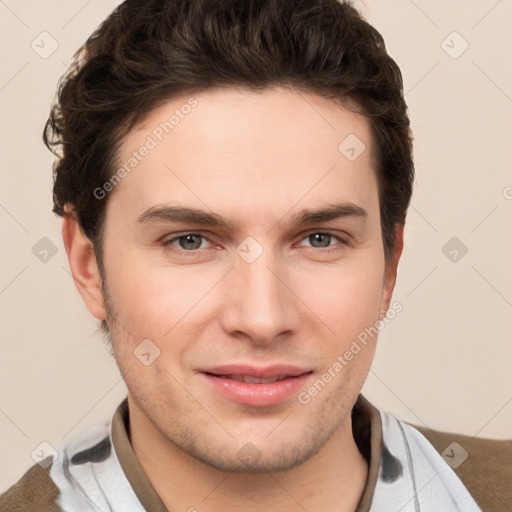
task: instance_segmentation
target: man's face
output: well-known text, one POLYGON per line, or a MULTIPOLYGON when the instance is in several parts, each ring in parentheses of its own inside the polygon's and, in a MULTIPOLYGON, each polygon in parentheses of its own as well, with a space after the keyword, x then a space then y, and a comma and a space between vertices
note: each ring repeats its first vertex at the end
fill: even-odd
POLYGON ((185 452, 222 470, 276 471, 294 467, 320 450, 334 434, 351 435, 350 412, 368 372, 376 346, 374 337, 339 372, 332 369, 362 331, 374 325, 388 305, 395 278, 386 276, 380 224, 378 192, 367 120, 317 96, 278 89, 257 93, 223 89, 196 94, 193 108, 183 108, 189 97, 174 99, 155 110, 125 139, 117 159, 120 168, 138 151, 139 161, 108 197, 103 250, 107 316, 114 352, 129 391, 131 412, 185 452), (196 209, 225 218, 227 227, 176 219, 155 210, 173 206, 196 209), (292 222, 305 210, 318 210, 345 203, 349 214, 330 220, 312 220, 305 225, 292 222), (280 383, 242 383, 243 375, 286 378, 280 383), (315 392, 307 392, 330 368, 331 380, 315 392), (161 127, 178 109, 179 114, 168 134, 161 127))

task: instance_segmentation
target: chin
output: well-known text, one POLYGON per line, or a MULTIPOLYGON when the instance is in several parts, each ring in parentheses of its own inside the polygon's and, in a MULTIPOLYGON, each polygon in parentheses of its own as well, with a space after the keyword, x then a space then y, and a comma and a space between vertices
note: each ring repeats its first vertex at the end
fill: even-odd
POLYGON ((223 456, 219 456, 211 452, 207 453, 189 452, 189 454, 201 462, 216 469, 224 472, 257 474, 283 472, 296 468, 309 459, 319 448, 309 446, 306 452, 305 445, 301 448, 287 446, 283 449, 277 450, 267 450, 272 453, 266 453, 258 448, 254 443, 247 442, 235 453, 227 454, 226 450, 223 451, 223 456))

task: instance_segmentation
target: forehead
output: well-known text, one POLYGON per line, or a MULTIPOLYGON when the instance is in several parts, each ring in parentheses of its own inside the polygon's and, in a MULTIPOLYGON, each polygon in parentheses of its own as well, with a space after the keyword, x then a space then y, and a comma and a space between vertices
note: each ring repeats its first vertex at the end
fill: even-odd
MULTIPOLYGON (((376 184, 368 120, 331 101, 313 94, 276 88, 259 92, 233 89, 216 89, 172 99, 155 109, 125 138, 118 154, 117 169, 125 168, 124 176, 116 185, 109 202, 128 207, 139 214, 148 208, 159 204, 176 203, 207 207, 214 211, 225 210, 231 205, 236 208, 244 206, 239 215, 262 215, 289 209, 300 202, 302 207, 345 201, 366 205, 375 198, 376 184)), ((229 211, 231 217, 238 212, 229 211)))

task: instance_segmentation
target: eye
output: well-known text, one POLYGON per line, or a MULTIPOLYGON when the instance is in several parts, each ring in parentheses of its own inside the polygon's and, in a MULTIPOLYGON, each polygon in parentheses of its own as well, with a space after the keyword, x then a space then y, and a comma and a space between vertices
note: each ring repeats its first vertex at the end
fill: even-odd
POLYGON ((186 253, 187 255, 194 254, 197 250, 201 249, 202 241, 207 240, 203 235, 196 233, 185 233, 173 237, 162 242, 164 246, 168 247, 172 250, 179 253, 186 253), (175 246, 174 242, 178 242, 179 246, 175 246))
POLYGON ((330 245, 333 240, 341 242, 341 246, 342 245, 346 244, 345 240, 339 236, 331 233, 323 232, 311 232, 305 236, 302 240, 307 240, 311 243, 311 247, 321 249, 330 249, 324 252, 331 252, 342 248, 335 245, 330 245))
MULTIPOLYGON (((167 248, 176 254, 191 257, 197 256, 202 249, 209 248, 203 246, 203 241, 209 241, 209 239, 203 235, 198 233, 189 232, 178 234, 161 242, 163 246, 167 248)), ((317 232, 311 232, 302 238, 301 241, 308 240, 311 248, 327 253, 341 250, 347 243, 344 239, 337 235, 326 232, 317 232), (332 244, 333 241, 338 242, 337 244, 332 244)))

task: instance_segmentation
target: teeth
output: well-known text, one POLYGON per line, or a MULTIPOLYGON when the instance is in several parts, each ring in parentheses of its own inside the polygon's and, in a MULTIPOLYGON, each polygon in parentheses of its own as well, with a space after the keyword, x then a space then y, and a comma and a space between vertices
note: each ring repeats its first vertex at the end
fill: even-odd
POLYGON ((272 383, 277 381, 278 379, 277 377, 271 378, 264 378, 260 379, 252 377, 244 376, 242 380, 246 383, 272 383))
POLYGON ((236 380, 240 382, 243 382, 244 380, 243 376, 237 375, 224 375, 221 377, 233 380, 236 380))
POLYGON ((283 380, 287 377, 283 377, 261 378, 256 378, 248 376, 236 375, 221 375, 220 378, 226 378, 234 380, 241 382, 254 384, 265 383, 273 383, 277 381, 283 380))

